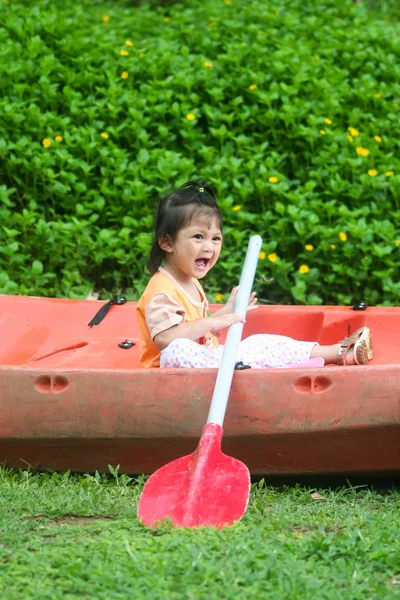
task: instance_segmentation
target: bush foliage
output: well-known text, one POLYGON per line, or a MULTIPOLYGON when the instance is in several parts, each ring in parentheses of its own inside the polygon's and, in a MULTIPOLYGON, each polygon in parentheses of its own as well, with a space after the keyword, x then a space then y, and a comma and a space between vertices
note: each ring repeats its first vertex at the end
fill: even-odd
POLYGON ((145 267, 149 250, 156 197, 189 179, 204 177, 216 188, 225 217, 223 256, 205 282, 212 300, 227 292, 238 280, 249 234, 260 233, 265 239, 258 271, 257 292, 263 301, 277 303, 346 304, 362 300, 372 304, 398 304, 400 288, 396 272, 400 257, 400 115, 399 14, 389 2, 383 15, 350 0, 326 0, 317 4, 306 0, 190 0, 180 3, 88 1, 3 1, 0 7, 0 88, 0 151, 2 174, 0 189, 0 293, 82 297, 95 288, 105 297, 119 290, 136 300, 148 279, 145 267))

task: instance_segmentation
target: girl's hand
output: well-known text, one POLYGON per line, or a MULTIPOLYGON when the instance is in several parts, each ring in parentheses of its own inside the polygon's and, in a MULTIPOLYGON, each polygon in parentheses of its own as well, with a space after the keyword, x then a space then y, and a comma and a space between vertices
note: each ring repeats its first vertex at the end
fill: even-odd
POLYGON ((210 332, 214 333, 222 329, 226 328, 235 323, 240 322, 245 323, 245 316, 241 315, 230 312, 230 313, 221 314, 217 315, 215 314, 207 319, 210 324, 210 332))
MULTIPOLYGON (((229 298, 226 304, 225 309, 229 312, 233 312, 235 299, 239 290, 239 286, 235 286, 232 290, 229 298)), ((258 308, 257 304, 257 300, 256 293, 252 292, 249 298, 249 301, 247 311, 252 310, 258 308)))

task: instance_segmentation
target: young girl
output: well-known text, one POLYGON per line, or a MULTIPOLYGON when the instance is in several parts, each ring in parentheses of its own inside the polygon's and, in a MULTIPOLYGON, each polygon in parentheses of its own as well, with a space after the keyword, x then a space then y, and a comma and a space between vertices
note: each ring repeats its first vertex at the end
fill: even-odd
MULTIPOLYGON (((206 296, 198 280, 203 278, 218 261, 222 244, 222 218, 212 189, 205 184, 190 181, 160 201, 155 223, 155 235, 150 257, 149 266, 153 274, 137 306, 137 315, 140 328, 140 360, 143 367, 170 367, 214 368, 219 366, 223 350, 214 334, 236 322, 245 322, 245 318, 233 312, 234 300, 239 288, 234 287, 226 305, 209 316, 206 296)), ((317 342, 297 341, 285 336, 265 334, 253 335, 240 342, 237 360, 254 368, 285 367, 319 357, 327 363, 346 364, 367 364, 373 356, 370 330, 364 326, 347 338, 331 346, 320 346, 317 342)), ((252 292, 247 310, 257 309, 257 299, 252 292)))

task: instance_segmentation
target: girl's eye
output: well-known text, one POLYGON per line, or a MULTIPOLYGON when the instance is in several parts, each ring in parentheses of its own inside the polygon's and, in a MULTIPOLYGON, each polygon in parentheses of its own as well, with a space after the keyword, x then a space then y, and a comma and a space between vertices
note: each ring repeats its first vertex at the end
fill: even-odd
POLYGON ((195 234, 194 237, 196 239, 202 239, 202 235, 200 234, 195 234))
POLYGON ((213 238, 213 241, 221 241, 222 238, 219 236, 217 236, 213 238))

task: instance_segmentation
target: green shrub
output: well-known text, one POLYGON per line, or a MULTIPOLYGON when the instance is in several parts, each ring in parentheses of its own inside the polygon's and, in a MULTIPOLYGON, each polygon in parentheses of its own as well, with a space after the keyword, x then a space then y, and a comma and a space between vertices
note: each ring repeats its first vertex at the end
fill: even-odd
POLYGON ((84 297, 93 287, 105 297, 120 291, 137 300, 149 276, 144 269, 151 240, 152 220, 157 196, 190 179, 202 177, 210 181, 218 192, 225 219, 223 256, 206 281, 211 301, 217 293, 226 293, 238 280, 249 234, 260 233, 265 241, 258 271, 257 292, 264 302, 346 304, 361 300, 374 304, 397 304, 400 290, 396 275, 400 256, 400 120, 399 11, 386 2, 384 16, 348 0, 327 0, 319 5, 303 0, 251 1, 195 0, 167 5, 119 3, 95 0, 29 3, 13 0, 0 5, 0 39, 3 56, 0 65, 0 158, 3 171, 0 192, 0 293, 84 297))

